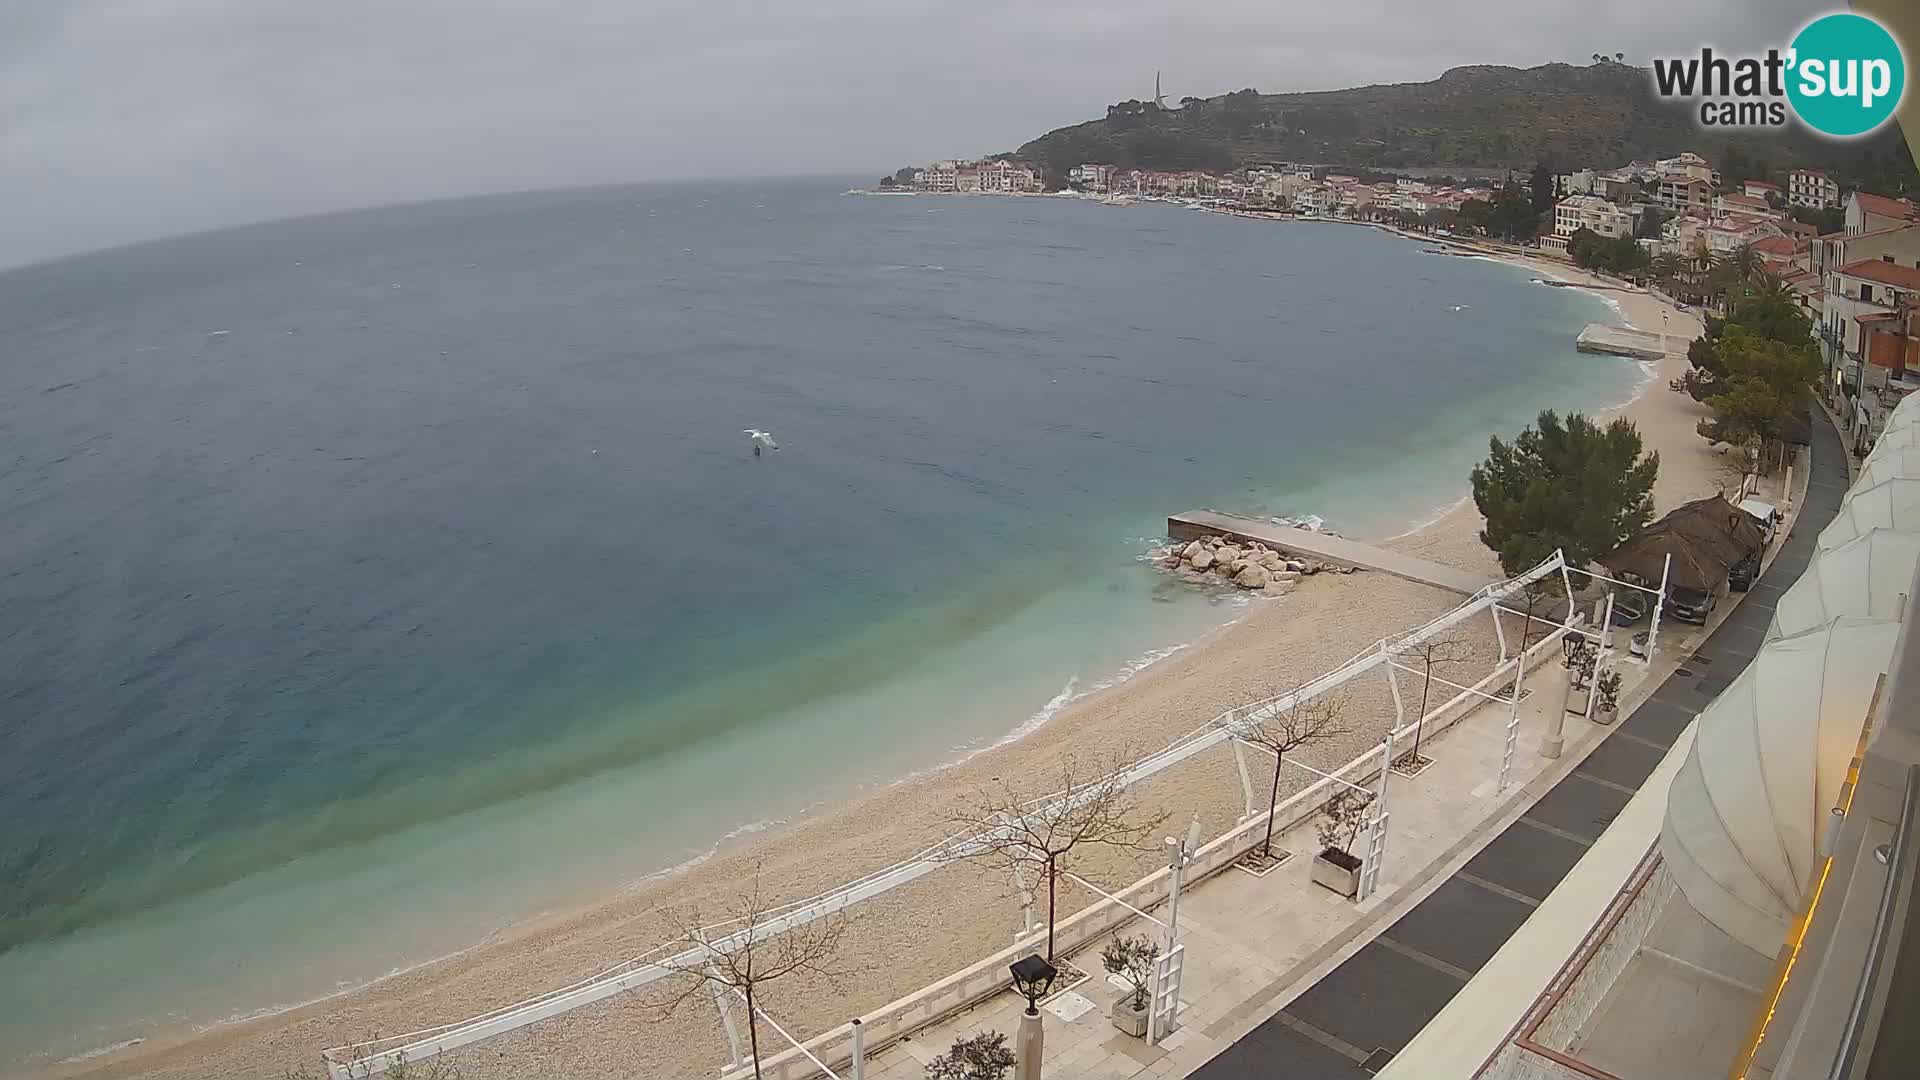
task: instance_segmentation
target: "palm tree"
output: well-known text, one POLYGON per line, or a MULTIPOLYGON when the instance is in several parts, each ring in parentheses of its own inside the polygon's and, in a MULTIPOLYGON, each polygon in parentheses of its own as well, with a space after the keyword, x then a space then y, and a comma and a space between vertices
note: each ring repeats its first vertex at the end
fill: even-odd
POLYGON ((1760 272, 1764 263, 1758 252, 1754 250, 1751 244, 1743 244, 1732 253, 1727 262, 1739 282, 1744 284, 1760 272))
POLYGON ((1665 253, 1653 258, 1651 265, 1651 271, 1655 278, 1668 285, 1670 289, 1681 280, 1686 271, 1686 260, 1674 253, 1665 253))

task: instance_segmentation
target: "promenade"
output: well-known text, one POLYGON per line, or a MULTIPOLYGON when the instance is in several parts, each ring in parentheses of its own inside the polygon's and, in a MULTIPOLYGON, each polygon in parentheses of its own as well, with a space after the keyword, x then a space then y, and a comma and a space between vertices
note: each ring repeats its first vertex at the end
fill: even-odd
MULTIPOLYGON (((1778 597, 1807 567, 1816 535, 1836 513, 1847 486, 1847 464, 1832 426, 1816 423, 1808 488, 1790 531, 1754 588, 1710 630, 1668 623, 1652 669, 1626 665, 1622 719, 1605 728, 1568 714, 1565 752, 1556 760, 1539 753, 1547 718, 1562 703, 1567 672, 1554 662, 1529 673, 1512 782, 1496 787, 1508 706, 1489 701, 1426 745, 1434 765, 1395 785, 1391 842, 1378 893, 1357 905, 1309 882, 1307 874, 1316 842, 1308 825, 1276 839, 1297 856, 1266 878, 1231 869, 1198 883, 1182 898, 1179 932, 1187 951, 1181 1027, 1156 1046, 1114 1030, 1107 1013, 1123 989, 1101 978, 1097 946, 1071 958, 1096 976, 1046 1003, 1046 1073, 1090 1080, 1162 1080, 1191 1076, 1215 1080, 1347 1080, 1424 1075, 1417 1060, 1393 1060, 1498 952, 1578 862, 1657 767, 1697 714, 1756 653, 1778 597)), ((1015 1033, 1023 1002, 1007 991, 871 1056, 864 1075, 882 1080, 914 1080, 955 1038, 983 1030, 1015 1033)), ((1253 533, 1232 526, 1259 523, 1220 515, 1181 515, 1192 526, 1233 533, 1331 562, 1365 565, 1370 546, 1272 525, 1253 533), (1323 542, 1310 551, 1261 534, 1314 536, 1323 542)), ((1159 928, 1137 918, 1118 932, 1158 936, 1159 928)))

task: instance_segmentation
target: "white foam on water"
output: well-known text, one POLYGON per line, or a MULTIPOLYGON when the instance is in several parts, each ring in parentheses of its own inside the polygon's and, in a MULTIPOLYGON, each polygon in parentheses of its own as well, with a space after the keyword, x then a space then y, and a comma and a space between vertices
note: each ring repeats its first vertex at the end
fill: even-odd
POLYGON ((146 1039, 139 1037, 122 1040, 92 1049, 58 1060, 56 1064, 73 1064, 114 1053, 144 1043, 146 1039))

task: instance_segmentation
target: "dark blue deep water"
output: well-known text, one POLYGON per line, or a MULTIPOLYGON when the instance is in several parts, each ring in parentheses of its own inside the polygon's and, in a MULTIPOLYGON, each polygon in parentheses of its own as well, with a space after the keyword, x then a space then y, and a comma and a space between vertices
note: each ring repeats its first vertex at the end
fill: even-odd
MULTIPOLYGON (((1488 433, 1516 431, 1541 404, 1595 407, 1627 396, 1638 369, 1571 350, 1581 324, 1614 317, 1595 296, 1541 287, 1513 267, 1421 253, 1420 245, 1370 230, 1051 199, 852 197, 824 183, 765 182, 528 194, 318 217, 169 241, 0 274, 0 1000, 28 1016, 0 1034, 0 1058, 82 1049, 164 1017, 199 1019, 372 976, 398 961, 377 919, 415 920, 441 902, 429 888, 384 916, 303 925, 360 967, 312 968, 305 983, 247 985, 291 917, 402 851, 430 860, 469 824, 588 813, 586 791, 633 809, 690 790, 706 824, 666 840, 639 831, 619 849, 497 830, 492 838, 569 888, 634 876, 698 852, 735 825, 1004 736, 1062 690, 1229 617, 1192 598, 1153 605, 1154 581, 1133 559, 1169 511, 1198 507, 1321 515, 1346 532, 1399 532, 1459 496, 1488 433), (180 985, 62 1016, 28 1005, 106 979, 107 948, 230 992, 200 1007, 180 985), (925 701, 963 666, 1004 661, 1004 686, 925 701), (256 959, 206 971, 168 950, 205 952, 209 936, 256 959), (760 801, 711 791, 720 773, 772 777, 760 801), (783 448, 756 461, 741 430, 769 428, 783 448)), ((525 882, 482 904, 426 952, 553 900, 525 882)))

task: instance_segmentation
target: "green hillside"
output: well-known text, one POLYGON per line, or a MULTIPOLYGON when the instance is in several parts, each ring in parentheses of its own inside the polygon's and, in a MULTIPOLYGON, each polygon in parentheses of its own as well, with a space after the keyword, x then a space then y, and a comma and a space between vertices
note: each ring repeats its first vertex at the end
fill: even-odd
POLYGON ((1885 181, 1914 172, 1894 127, 1856 143, 1828 142, 1796 128, 1728 135, 1700 128, 1690 107, 1655 98, 1647 69, 1606 62, 1582 66, 1555 63, 1531 68, 1472 66, 1451 69, 1436 80, 1309 93, 1263 94, 1248 90, 1206 99, 1191 98, 1164 110, 1136 99, 1110 106, 1106 118, 1055 130, 1020 147, 1018 157, 1041 162, 1052 175, 1087 161, 1131 168, 1223 170, 1261 162, 1284 161, 1378 169, 1528 170, 1539 160, 1560 171, 1588 165, 1604 168, 1696 149, 1720 165, 1730 153, 1773 170, 1802 165, 1828 168, 1849 177, 1885 181))

